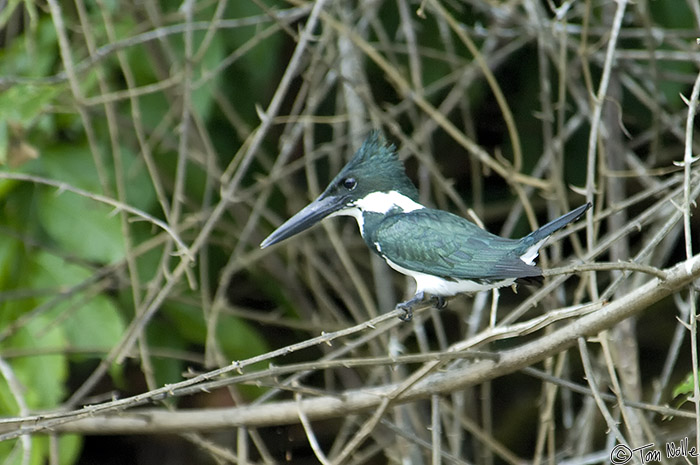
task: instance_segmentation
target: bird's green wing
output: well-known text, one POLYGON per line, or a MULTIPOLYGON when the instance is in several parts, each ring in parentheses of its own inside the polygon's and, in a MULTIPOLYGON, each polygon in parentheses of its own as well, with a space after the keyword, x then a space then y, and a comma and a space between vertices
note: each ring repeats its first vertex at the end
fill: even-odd
POLYGON ((511 278, 521 278, 542 276, 538 267, 525 264, 518 256, 522 253, 520 241, 496 236, 482 229, 465 219, 444 211, 427 208, 389 216, 380 222, 368 241, 378 245, 379 253, 392 262, 407 269, 446 278, 484 280, 497 280, 511 278))

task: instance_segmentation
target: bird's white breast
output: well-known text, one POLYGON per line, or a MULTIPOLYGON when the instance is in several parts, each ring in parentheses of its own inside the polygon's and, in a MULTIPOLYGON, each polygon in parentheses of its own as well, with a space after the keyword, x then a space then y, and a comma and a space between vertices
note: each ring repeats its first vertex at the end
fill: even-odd
POLYGON ((388 265, 395 270, 405 275, 412 277, 416 282, 416 293, 425 292, 433 295, 446 296, 450 296, 462 293, 470 293, 508 286, 514 283, 514 278, 493 282, 485 283, 481 283, 467 279, 463 279, 447 280, 439 277, 416 271, 407 269, 399 265, 384 257, 388 265))

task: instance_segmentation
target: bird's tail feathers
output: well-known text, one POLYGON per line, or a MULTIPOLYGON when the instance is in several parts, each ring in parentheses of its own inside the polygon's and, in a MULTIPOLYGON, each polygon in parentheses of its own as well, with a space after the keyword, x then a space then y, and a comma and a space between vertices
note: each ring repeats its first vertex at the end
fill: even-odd
POLYGON ((579 219, 592 205, 590 202, 588 202, 552 221, 539 228, 523 238, 523 241, 529 244, 535 244, 543 240, 568 224, 579 219))

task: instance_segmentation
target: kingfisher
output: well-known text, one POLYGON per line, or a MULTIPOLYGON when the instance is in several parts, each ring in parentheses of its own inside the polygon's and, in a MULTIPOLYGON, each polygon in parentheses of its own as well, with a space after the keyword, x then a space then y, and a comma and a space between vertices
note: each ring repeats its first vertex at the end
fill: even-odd
POLYGON ((372 131, 357 152, 330 183, 320 196, 273 231, 259 246, 263 249, 306 230, 326 217, 350 216, 356 219, 363 239, 371 251, 382 257, 391 268, 414 279, 417 285, 414 297, 396 305, 403 313, 398 317, 405 321, 411 320, 414 307, 424 301, 427 293, 437 308, 445 307, 445 298, 460 293, 472 293, 522 283, 542 282, 542 270, 533 263, 545 241, 555 232, 581 217, 592 204, 586 203, 519 239, 504 238, 490 233, 464 218, 446 211, 426 207, 418 202, 418 190, 406 174, 393 145, 387 143, 379 131, 372 131))

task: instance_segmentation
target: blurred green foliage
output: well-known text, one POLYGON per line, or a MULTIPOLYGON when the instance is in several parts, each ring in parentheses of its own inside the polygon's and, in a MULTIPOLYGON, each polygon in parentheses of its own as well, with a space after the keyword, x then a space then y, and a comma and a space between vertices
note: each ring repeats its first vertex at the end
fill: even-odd
MULTIPOLYGON (((0 355, 15 378, 12 387, 6 369, 0 377, 0 416, 18 416, 59 407, 71 393, 67 386, 82 382, 86 369, 118 345, 135 313, 132 282, 124 280, 121 270, 130 252, 122 212, 91 197, 48 185, 3 178, 0 182, 0 338, 0 355)), ((179 118, 165 92, 150 92, 138 98, 138 110, 146 133, 162 131, 160 142, 154 144, 153 155, 158 173, 150 172, 138 150, 132 129, 122 128, 117 155, 111 143, 110 122, 86 109, 95 145, 89 145, 84 118, 76 111, 73 95, 65 77, 55 78, 61 70, 57 36, 49 14, 40 13, 30 27, 0 50, 0 76, 21 79, 0 91, 0 163, 3 171, 33 176, 115 199, 124 185, 123 203, 161 219, 165 216, 157 198, 154 177, 170 191, 175 176, 177 131, 179 118)), ((251 38, 256 32, 252 27, 206 38, 206 31, 198 30, 192 33, 193 52, 202 54, 191 68, 191 110, 205 124, 213 117, 217 89, 225 89, 234 99, 248 98, 246 116, 251 123, 255 119, 254 101, 275 65, 267 56, 271 46, 280 47, 280 38, 271 39, 236 62, 234 70, 218 70, 227 55, 251 38), (250 77, 231 85, 223 85, 225 73, 244 73, 250 77)), ((161 315, 147 326, 147 341, 158 355, 153 358, 154 381, 159 385, 180 381, 183 373, 194 364, 180 359, 176 354, 203 350, 208 332, 200 305, 166 301, 161 315)), ((215 328, 222 355, 232 361, 266 352, 268 345, 255 328, 238 318, 222 313, 215 328)), ((123 49, 137 87, 157 84, 164 79, 148 50, 140 45, 123 49)), ((109 57, 101 66, 80 74, 80 90, 87 99, 100 94, 99 75, 116 88, 123 86, 119 61, 109 57)), ((49 444, 47 437, 31 436, 31 461, 25 462, 17 442, 0 442, 0 462, 41 464, 48 460, 49 444)), ((161 242, 133 256, 143 285, 157 275, 165 250, 161 242)), ((202 202, 206 181, 202 169, 189 169, 185 185, 187 201, 202 202)), ((131 248, 152 240, 158 231, 151 224, 126 220, 131 248)), ((67 435, 59 438, 60 464, 70 464, 78 458, 82 441, 79 436, 67 435)), ((182 63, 185 59, 183 34, 169 35, 167 50, 173 53, 162 62, 182 63)), ((117 15, 113 27, 120 40, 133 37, 137 27, 131 15, 117 15)), ((123 365, 114 365, 110 372, 115 386, 128 392, 135 391, 123 365)), ((99 8, 89 8, 98 42, 108 43, 99 8)), ((259 9, 246 2, 231 2, 228 15, 260 14, 259 9)), ((115 104, 117 118, 131 119, 132 102, 127 99, 115 104)), ((79 18, 66 4, 63 18, 71 28, 79 18)), ((85 62, 85 49, 71 50, 78 70, 85 62)), ((231 252, 214 246, 209 253, 215 256, 231 252)), ((196 12, 204 21, 211 16, 211 9, 196 12)), ((260 389, 244 390, 250 398, 259 394, 260 389)), ((230 133, 218 136, 230 143, 230 133)), ((115 13, 119 2, 111 2, 115 13)))

